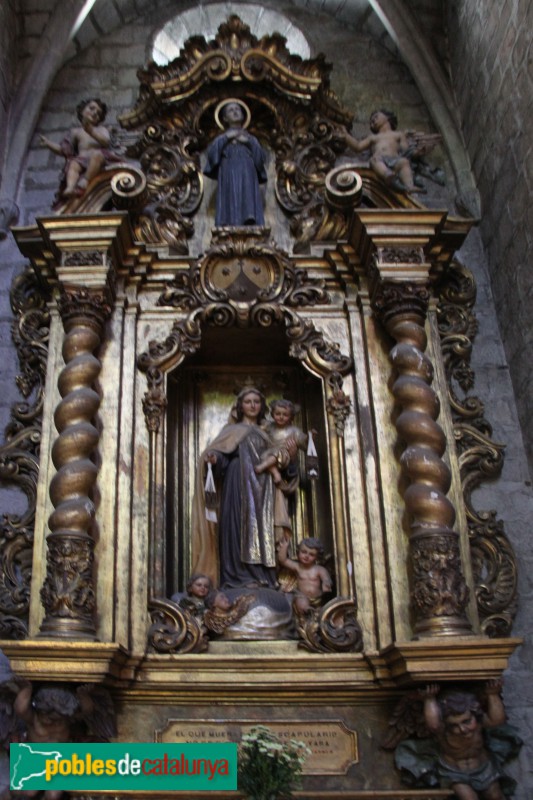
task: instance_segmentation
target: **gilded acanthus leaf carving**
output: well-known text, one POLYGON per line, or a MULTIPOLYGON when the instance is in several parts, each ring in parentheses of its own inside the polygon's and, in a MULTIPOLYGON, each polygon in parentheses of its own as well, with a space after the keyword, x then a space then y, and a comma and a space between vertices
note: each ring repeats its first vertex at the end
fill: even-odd
POLYGON ((412 563, 414 576, 412 594, 414 604, 422 616, 452 617, 462 615, 468 599, 468 591, 461 570, 461 562, 457 534, 450 532, 448 533, 414 536, 411 540, 412 563))
POLYGON ((205 651, 208 646, 207 630, 201 621, 191 613, 187 608, 183 608, 171 601, 162 599, 153 599, 149 605, 151 623, 148 633, 148 647, 151 651, 166 654, 185 654, 205 651))
POLYGON ((6 442, 0 449, 0 477, 4 483, 20 489, 26 495, 27 509, 21 514, 4 514, 0 526, 0 557, 2 564, 0 575, 0 625, 3 639, 20 639, 26 637, 29 605, 40 442, 49 332, 49 315, 43 293, 32 270, 27 270, 15 278, 11 292, 11 305, 15 318, 12 328, 12 337, 18 354, 21 370, 16 379, 17 386, 26 400, 15 404, 11 413, 11 419, 6 429, 6 442))
MULTIPOLYGON (((169 306, 190 312, 186 319, 175 322, 169 335, 162 341, 149 342, 148 351, 140 355, 137 366, 148 374, 149 389, 143 402, 148 428, 157 432, 165 401, 155 376, 178 365, 185 357, 199 350, 203 327, 267 327, 278 325, 285 327, 290 355, 302 361, 316 374, 327 376, 336 374, 337 388, 342 394, 342 377, 352 368, 351 358, 342 354, 337 343, 329 341, 310 319, 302 318, 295 309, 330 303, 330 297, 323 280, 310 277, 305 269, 294 268, 288 256, 268 239, 269 233, 264 228, 217 229, 211 248, 200 261, 168 283, 158 300, 159 306, 169 306)), ((345 400, 331 409, 336 416, 339 435, 351 405, 345 400)))
POLYGON ((486 481, 500 476, 503 465, 504 446, 492 441, 492 428, 484 416, 484 405, 479 398, 468 394, 474 384, 474 373, 470 364, 473 341, 479 327, 473 311, 476 295, 475 281, 470 269, 454 260, 446 273, 439 289, 438 321, 449 395, 454 423, 454 431, 459 460, 470 542, 476 598, 483 631, 491 637, 509 636, 517 606, 517 567, 513 549, 505 534, 504 527, 495 510, 479 511, 474 507, 473 492, 486 481))
POLYGON ((187 253, 187 239, 193 235, 194 226, 190 217, 197 209, 202 199, 203 184, 198 153, 198 138, 193 132, 181 126, 176 130, 167 120, 148 125, 138 142, 128 149, 128 155, 140 160, 140 165, 145 177, 142 208, 137 208, 133 218, 136 239, 148 243, 166 243, 179 253, 187 253))
POLYGON ((362 630, 357 618, 357 608, 354 600, 346 598, 334 598, 320 608, 311 608, 297 616, 296 623, 300 639, 299 646, 311 652, 329 653, 327 652, 359 652, 363 650, 363 639, 362 630))
POLYGON ((86 627, 91 628, 96 605, 93 583, 93 551, 94 545, 90 537, 82 535, 64 535, 60 534, 49 534, 47 541, 48 550, 47 567, 47 575, 41 593, 43 605, 49 617, 53 617, 60 621, 65 618, 84 623, 86 627))
POLYGON ((167 408, 167 400, 163 384, 163 375, 160 370, 153 368, 149 368, 147 375, 148 389, 143 398, 143 409, 145 416, 148 429, 150 432, 157 433, 160 427, 162 416, 167 408))

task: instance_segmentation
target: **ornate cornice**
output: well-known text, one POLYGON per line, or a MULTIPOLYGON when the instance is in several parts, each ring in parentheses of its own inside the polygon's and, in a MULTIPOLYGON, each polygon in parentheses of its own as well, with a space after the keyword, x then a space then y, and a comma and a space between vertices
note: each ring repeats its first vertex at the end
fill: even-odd
POLYGON ((352 358, 342 354, 337 343, 329 341, 310 319, 301 317, 297 310, 331 302, 323 281, 310 278, 306 270, 294 268, 288 256, 268 240, 268 230, 259 228, 216 230, 213 245, 202 260, 168 283, 157 304, 189 311, 187 318, 175 322, 169 335, 163 340, 150 342, 148 349, 138 357, 138 366, 148 376, 148 391, 143 399, 147 425, 151 431, 157 432, 165 401, 161 388, 160 374, 174 368, 200 348, 204 327, 269 327, 277 324, 285 329, 290 355, 298 359, 314 374, 327 378, 327 391, 331 393, 330 412, 335 416, 337 431, 341 434, 350 405, 342 395, 342 377, 352 369, 352 358))
POLYGON ((341 108, 336 97, 329 87, 329 75, 331 68, 322 55, 310 60, 303 60, 288 51, 285 38, 277 33, 258 40, 238 17, 234 15, 219 27, 216 37, 209 42, 201 37, 194 37, 186 42, 179 56, 168 65, 160 66, 152 62, 148 67, 138 73, 141 86, 139 99, 134 109, 122 115, 119 120, 125 128, 132 128, 149 121, 155 109, 163 102, 179 103, 192 95, 197 94, 209 83, 216 85, 229 80, 268 85, 282 95, 308 102, 316 96, 323 107, 336 114, 338 122, 349 123, 352 117, 341 108))

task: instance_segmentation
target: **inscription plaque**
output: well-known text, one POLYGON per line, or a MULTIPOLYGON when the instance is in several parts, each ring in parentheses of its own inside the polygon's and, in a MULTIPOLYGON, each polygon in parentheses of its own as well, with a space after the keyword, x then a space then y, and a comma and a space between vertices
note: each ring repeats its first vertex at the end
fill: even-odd
POLYGON ((351 765, 359 761, 357 735, 356 731, 349 729, 343 721, 321 720, 311 722, 291 721, 273 721, 261 722, 257 720, 199 720, 169 719, 163 729, 155 731, 155 741, 163 743, 197 743, 240 742, 242 735, 255 726, 261 724, 268 726, 282 741, 292 739, 304 742, 312 752, 303 767, 303 773, 309 775, 344 775, 351 765))

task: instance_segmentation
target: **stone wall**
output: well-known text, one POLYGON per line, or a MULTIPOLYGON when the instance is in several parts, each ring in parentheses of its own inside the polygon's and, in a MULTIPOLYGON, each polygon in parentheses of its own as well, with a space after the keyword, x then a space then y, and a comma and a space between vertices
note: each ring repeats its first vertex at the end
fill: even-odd
POLYGON ((18 4, 17 0, 6 0, 0 4, 0 153, 4 152, 6 126, 9 104, 14 86, 16 58, 16 44, 18 32, 18 25, 17 10, 18 4))
POLYGON ((474 506, 478 512, 495 510, 515 551, 518 569, 519 608, 513 629, 513 636, 524 637, 525 643, 514 654, 504 680, 504 700, 510 723, 517 727, 525 741, 519 759, 506 769, 519 783, 514 800, 529 800, 533 795, 533 778, 528 764, 533 763, 533 694, 531 690, 531 665, 533 661, 531 638, 533 627, 531 623, 531 604, 533 596, 533 554, 531 549, 530 522, 533 502, 527 464, 506 357, 495 316, 494 300, 485 252, 479 230, 473 230, 458 254, 458 259, 473 271, 477 287, 477 300, 475 311, 479 327, 474 343, 471 364, 475 373, 475 385, 471 393, 478 396, 485 403, 485 417, 493 429, 492 441, 506 444, 505 457, 502 475, 498 480, 485 483, 474 495, 474 506))
POLYGON ((533 594, 532 570, 533 562, 530 534, 531 504, 530 474, 533 467, 533 378, 530 349, 533 344, 533 327, 531 320, 533 237, 533 215, 530 198, 533 187, 533 108, 530 101, 533 84, 531 30, 533 6, 518 0, 504 0, 497 4, 482 0, 474 4, 462 0, 451 5, 449 21, 451 71, 463 125, 463 132, 482 200, 482 213, 479 234, 485 248, 491 306, 482 315, 483 364, 477 373, 484 385, 480 394, 494 412, 495 437, 509 445, 503 478, 491 490, 492 507, 497 506, 504 516, 508 533, 518 557, 520 603, 514 633, 524 637, 525 643, 513 657, 511 667, 506 676, 505 697, 510 720, 519 727, 526 744, 513 770, 519 782, 516 800, 526 800, 533 795, 533 779, 531 774, 533 727, 533 694, 531 690, 532 635, 533 629, 530 610, 533 594), (512 380, 529 462, 529 474, 523 461, 518 429, 508 425, 509 410, 502 386, 508 379, 508 369, 512 380), (508 361, 496 357, 499 338, 497 318, 508 361))
POLYGON ((531 302, 533 298, 533 210, 531 204, 533 185, 533 107, 531 103, 533 84, 532 4, 518 0, 502 0, 498 3, 482 0, 475 3, 460 0, 450 4, 449 32, 451 68, 458 104, 462 113, 464 137, 482 200, 483 211, 480 230, 487 253, 496 309, 514 386, 531 472, 533 468, 533 372, 530 367, 533 342, 533 326, 531 322, 531 302))
MULTIPOLYGON (((8 240, 0 241, 1 276, 0 287, 0 363, 2 367, 3 384, 5 388, 0 395, 0 419, 3 423, 0 432, 0 439, 9 414, 10 407, 16 396, 13 380, 17 363, 16 356, 11 341, 11 326, 12 318, 9 300, 9 288, 16 270, 12 258, 18 263, 22 260, 20 254, 16 255, 14 245, 8 240)), ((2 156, 4 152, 9 106, 15 84, 17 57, 17 40, 19 32, 18 7, 18 0, 6 0, 0 4, 0 183, 1 185, 2 156)), ((3 212, 0 206, 0 217, 3 212)))

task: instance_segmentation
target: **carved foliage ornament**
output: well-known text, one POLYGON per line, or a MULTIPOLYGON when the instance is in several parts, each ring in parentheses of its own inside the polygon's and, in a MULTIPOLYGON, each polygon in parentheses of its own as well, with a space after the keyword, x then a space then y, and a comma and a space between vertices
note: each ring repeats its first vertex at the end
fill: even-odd
POLYGON ((75 536, 70 535, 50 534, 47 538, 48 555, 47 559, 49 567, 41 593, 41 598, 47 615, 61 619, 66 618, 83 621, 91 628, 93 624, 93 616, 96 606, 92 575, 93 565, 93 543, 89 536, 75 536))
MULTIPOLYGON (((400 284, 389 282, 381 283, 376 280, 378 276, 377 270, 373 270, 371 276, 371 283, 374 282, 374 287, 372 299, 372 306, 386 327, 395 319, 409 316, 415 319, 424 320, 428 309, 430 294, 428 286, 411 283, 404 283, 400 284)), ((423 330, 420 334, 421 343, 425 336, 423 330)), ((426 346, 424 342, 422 349, 426 346)))
POLYGON ((0 574, 0 628, 2 639, 18 639, 26 637, 29 605, 34 526, 44 392, 49 334, 49 315, 44 297, 32 270, 27 270, 15 278, 11 290, 11 305, 15 318, 12 328, 12 337, 18 354, 21 370, 16 379, 17 386, 26 400, 15 404, 11 413, 11 419, 6 429, 6 442, 0 449, 0 480, 22 490, 27 498, 27 509, 19 515, 3 514, 0 530, 0 556, 2 567, 0 574))
POLYGON ((275 302, 291 308, 326 304, 330 304, 330 297, 326 290, 324 281, 310 278, 306 270, 294 268, 286 254, 267 240, 268 234, 259 229, 245 229, 219 230, 214 237, 214 243, 204 258, 186 274, 178 275, 167 287, 158 300, 158 305, 169 305, 181 309, 195 309, 209 302, 226 303, 236 309, 246 305, 248 315, 256 307, 266 303, 275 302))
POLYGON ((411 560, 414 576, 412 595, 414 603, 422 617, 441 616, 455 617, 462 614, 468 600, 468 590, 462 577, 458 535, 452 532, 439 534, 432 533, 427 536, 416 536, 411 539, 411 560))
POLYGON ((117 179, 113 188, 113 198, 116 206, 134 208, 133 221, 135 239, 147 243, 164 243, 170 246, 178 253, 188 252, 187 239, 194 233, 194 226, 190 218, 198 208, 203 195, 203 183, 198 152, 199 144, 198 135, 182 125, 176 130, 166 122, 160 121, 148 125, 138 142, 127 150, 129 156, 139 159, 142 171, 140 179, 136 170, 123 170, 121 179, 117 179))
POLYGON ((106 252, 95 250, 97 251, 76 251, 62 254, 62 264, 69 266, 81 266, 102 265, 106 263, 107 256, 106 252))
POLYGON ((303 614, 297 616, 297 628, 300 638, 299 647, 312 652, 326 653, 331 652, 361 652, 363 648, 363 637, 361 628, 357 618, 357 609, 354 601, 346 598, 335 598, 319 609, 311 608, 303 614))
POLYGON ((484 416, 484 405, 480 399, 468 394, 474 383, 474 373, 470 365, 472 346, 478 327, 473 311, 476 295, 475 281, 470 270, 459 262, 453 261, 438 288, 439 300, 437 314, 457 446, 470 541, 476 598, 483 632, 491 637, 509 636, 517 607, 517 565, 513 549, 505 533, 503 522, 497 519, 496 510, 478 511, 473 504, 473 492, 487 480, 499 477, 503 466, 504 446, 491 441, 492 428, 484 416))
POLYGON ((112 309, 111 294, 107 290, 93 291, 78 287, 66 287, 61 293, 58 300, 58 307, 66 331, 77 325, 93 328, 97 333, 101 332, 103 324, 110 314, 112 309))
POLYGON ((148 606, 151 619, 151 623, 148 633, 148 648, 155 652, 167 654, 179 654, 203 652, 207 649, 208 645, 207 631, 204 625, 186 609, 180 607, 171 601, 160 599, 153 599, 148 606))
POLYGON ((351 368, 352 360, 341 353, 338 344, 328 341, 309 319, 304 319, 292 309, 331 302, 322 280, 310 279, 305 270, 295 270, 286 255, 265 241, 265 233, 254 229, 235 229, 232 233, 221 231, 213 247, 202 261, 167 285, 157 303, 191 311, 186 319, 174 323, 170 334, 164 341, 150 342, 148 351, 139 356, 138 367, 147 373, 149 388, 143 400, 148 429, 157 432, 166 402, 161 390, 162 373, 178 365, 187 356, 197 351, 201 343, 202 328, 206 325, 221 327, 268 327, 283 324, 289 343, 289 354, 304 363, 310 371, 321 376, 335 376, 330 411, 335 417, 337 430, 341 434, 346 416, 350 411, 350 402, 342 391, 342 378, 351 368))

